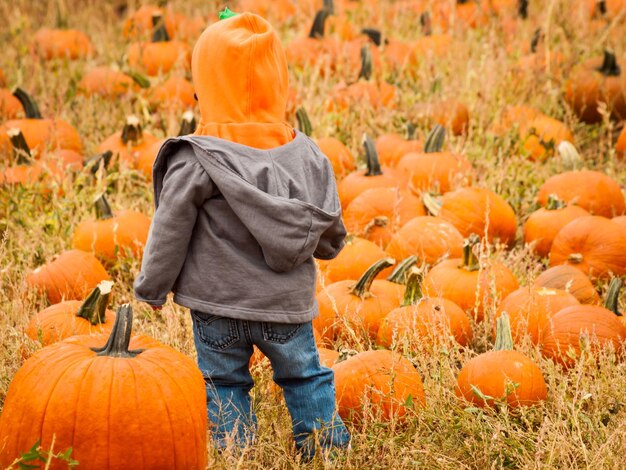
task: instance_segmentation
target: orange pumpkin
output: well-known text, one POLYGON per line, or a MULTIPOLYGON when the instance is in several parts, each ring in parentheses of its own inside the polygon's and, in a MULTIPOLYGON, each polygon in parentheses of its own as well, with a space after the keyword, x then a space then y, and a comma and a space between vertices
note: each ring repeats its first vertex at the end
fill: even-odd
POLYGON ((527 334, 534 345, 539 343, 539 335, 551 317, 563 308, 579 304, 578 300, 571 294, 563 290, 553 289, 542 287, 521 287, 508 295, 501 303, 494 319, 494 329, 497 320, 505 311, 509 316, 513 338, 516 342, 521 342, 527 334))
MULTIPOLYGON (((344 247, 336 258, 329 261, 318 260, 318 262, 327 282, 332 283, 344 280, 353 279, 358 279, 367 268, 377 261, 387 256, 384 250, 375 243, 363 238, 357 237, 349 237, 344 247)), ((391 269, 386 269, 381 272, 378 277, 383 278, 391 273, 391 269)))
POLYGON ((94 202, 97 216, 96 220, 84 221, 77 226, 72 237, 72 248, 88 252, 92 252, 106 263, 112 263, 129 255, 141 258, 147 240, 151 222, 149 217, 137 211, 129 210, 117 211, 113 213, 104 193, 94 202))
POLYGON ((423 122, 430 126, 437 124, 443 127, 451 130, 454 135, 463 135, 469 130, 469 110, 464 104, 454 99, 444 99, 446 100, 435 101, 430 103, 417 105, 415 108, 415 119, 419 122, 423 122))
POLYGON ((356 169, 356 165, 355 158, 347 147, 339 140, 333 137, 323 137, 316 140, 316 142, 322 152, 330 161, 332 165, 334 173, 337 179, 341 179, 346 175, 356 169))
POLYGON ((11 128, 6 131, 12 150, 14 165, 0 172, 0 185, 31 185, 41 181, 43 176, 46 174, 44 166, 34 161, 30 150, 21 131, 16 128, 11 128))
POLYGON ((371 139, 366 135, 363 143, 366 153, 367 169, 354 172, 349 174, 338 183, 338 192, 340 200, 344 209, 350 204, 354 198, 366 190, 379 187, 396 188, 402 188, 406 187, 406 180, 394 169, 381 166, 375 146, 371 139))
POLYGON ((150 76, 155 76, 161 73, 167 73, 177 67, 179 67, 187 71, 190 69, 191 59, 191 50, 188 44, 177 40, 171 40, 164 23, 163 18, 160 14, 153 15, 154 32, 152 38, 152 42, 137 42, 130 45, 128 49, 128 60, 131 67, 140 69, 150 76))
POLYGON ((401 343, 408 342, 409 346, 418 343, 434 344, 439 341, 453 339, 460 345, 465 346, 472 340, 472 333, 470 320, 466 313, 455 303, 445 299, 423 297, 421 286, 423 274, 414 268, 409 276, 402 306, 391 311, 382 321, 377 334, 377 344, 391 349, 393 342, 401 343))
POLYGON ((567 205, 558 199, 554 194, 549 197, 545 208, 541 208, 531 214, 524 225, 524 240, 526 244, 534 243, 533 249, 540 257, 546 257, 549 255, 553 240, 561 229, 570 222, 579 217, 589 216, 590 214, 584 209, 575 205, 567 205))
POLYGON ((580 270, 591 277, 606 277, 612 274, 618 276, 626 274, 626 229, 606 218, 598 216, 587 216, 578 218, 564 226, 555 237, 550 253, 550 265, 554 266, 562 264, 568 264, 580 270))
POLYGON ((321 365, 328 368, 332 368, 334 364, 338 361, 340 355, 337 351, 330 349, 321 347, 323 348, 318 348, 318 351, 321 365))
POLYGON ((169 10, 164 13, 160 7, 154 5, 143 5, 127 18, 124 22, 122 30, 123 37, 136 39, 142 37, 148 37, 153 35, 153 16, 164 15, 164 24, 169 36, 174 38, 177 29, 176 20, 169 10))
POLYGON ((358 280, 344 280, 330 284, 316 296, 319 308, 319 316, 312 322, 325 339, 332 340, 343 335, 351 335, 363 333, 375 339, 381 321, 387 313, 400 305, 401 294, 399 295, 402 286, 384 280, 375 283, 374 279, 380 274, 382 270, 393 265, 393 260, 389 258, 383 258, 369 267, 358 280))
POLYGON ((42 28, 35 33, 32 46, 34 53, 46 60, 58 58, 74 59, 85 58, 93 54, 94 50, 88 36, 80 31, 72 29, 58 29, 42 28))
POLYGON ((626 207, 620 185, 613 179, 601 172, 588 170, 570 171, 555 175, 548 179, 541 187, 538 194, 538 201, 543 207, 547 204, 549 196, 553 194, 561 200, 568 204, 573 203, 581 207, 594 215, 600 215, 608 218, 626 213, 626 207))
POLYGON ((102 152, 111 151, 116 158, 130 166, 135 167, 139 156, 142 152, 149 151, 158 140, 155 136, 143 131, 139 119, 135 116, 128 116, 125 125, 121 131, 116 132, 102 142, 98 147, 98 152, 102 152))
POLYGON ((617 223, 617 224, 626 228, 626 216, 618 216, 620 217, 615 217, 611 219, 612 222, 617 223))
POLYGON ((442 126, 438 125, 431 130, 424 147, 424 152, 405 154, 397 164, 397 169, 408 177, 410 189, 418 194, 427 191, 433 191, 439 194, 444 194, 457 187, 471 183, 472 177, 472 167, 470 162, 462 155, 449 152, 443 152, 442 149, 445 132, 442 126))
POLYGON ((332 41, 325 37, 325 28, 327 20, 330 14, 329 10, 325 8, 317 11, 310 29, 307 35, 294 39, 285 49, 286 57, 289 64, 294 67, 299 68, 315 68, 322 69, 329 65, 331 61, 329 51, 332 41))
POLYGON ((21 103, 13 94, 10 90, 4 88, 0 88, 0 121, 15 119, 19 117, 24 114, 24 111, 21 103))
POLYGON ((192 83, 180 76, 172 75, 164 82, 152 88, 148 91, 148 99, 150 104, 154 109, 158 108, 170 110, 186 110, 195 107, 196 103, 194 96, 194 88, 192 83))
MULTIPOLYGON (((76 336, 43 348, 26 361, 14 376, 7 393, 0 419, 0 441, 4 444, 0 456, 0 467, 7 468, 37 443, 44 449, 55 449, 55 455, 71 448, 71 458, 98 469, 127 468, 130 461, 136 470, 163 468, 205 469, 207 465, 207 428, 206 389, 204 380, 194 361, 174 349, 146 336, 132 336, 132 312, 128 304, 119 308, 111 335, 76 336), (150 442, 150 451, 145 450, 146 442, 150 442)), ((60 459, 52 459, 50 469, 66 468, 68 464, 60 459)), ((42 467, 40 460, 26 462, 42 467)))
POLYGON ((422 141, 415 139, 415 127, 411 124, 407 124, 407 135, 403 136, 397 133, 389 133, 379 136, 376 140, 375 145, 381 165, 391 167, 395 167, 402 157, 408 153, 422 151, 423 147, 422 141))
POLYGON ((136 92, 141 88, 147 88, 150 84, 146 78, 136 73, 132 73, 128 74, 118 70, 103 66, 99 66, 92 69, 86 73, 78 84, 78 91, 88 96, 98 95, 107 98, 114 99, 127 94, 131 94, 136 92))
POLYGON ((423 200, 430 213, 452 223, 465 238, 473 234, 486 235, 489 242, 498 242, 511 245, 515 239, 517 227, 517 222, 515 214, 512 208, 502 197, 487 189, 472 187, 468 187, 444 194, 439 201, 425 193, 423 200))
POLYGON ((386 246, 397 231, 401 227, 414 217, 426 214, 421 200, 407 191, 396 188, 387 188, 383 187, 369 189, 360 194, 352 200, 343 213, 343 221, 349 233, 368 239, 378 244, 382 247, 386 246))
POLYGON ((336 363, 332 368, 335 374, 335 382, 337 398, 338 412, 343 419, 352 419, 357 421, 363 419, 368 407, 371 406, 371 412, 380 417, 383 422, 403 418, 412 406, 420 408, 425 406, 425 394, 420 376, 410 361, 400 355, 387 350, 372 350, 359 353, 344 361, 336 363))
POLYGON ((108 333, 112 330, 115 317, 115 313, 107 308, 113 281, 101 281, 84 301, 69 300, 55 304, 38 313, 32 317, 25 332, 31 339, 40 341, 43 347, 75 335, 80 335, 102 333, 108 333))
POLYGON ((473 249, 479 242, 478 236, 474 235, 466 240, 463 250, 463 258, 443 261, 433 267, 426 275, 424 281, 424 292, 430 297, 442 297, 455 303, 465 311, 471 314, 478 321, 482 321, 487 310, 497 305, 504 298, 519 287, 518 283, 513 274, 507 267, 496 261, 487 261, 480 263, 473 249))
POLYGON ((538 276, 534 283, 535 286, 562 290, 571 294, 582 304, 600 304, 600 298, 593 285, 587 276, 579 270, 569 265, 560 265, 549 268, 538 276))
POLYGON ((457 378, 456 395, 477 406, 493 406, 496 400, 506 401, 507 405, 514 408, 522 406, 535 405, 545 400, 547 396, 547 387, 541 370, 532 360, 520 352, 513 350, 513 343, 508 315, 504 314, 498 320, 496 340, 493 350, 479 355, 473 358, 464 365, 457 378))

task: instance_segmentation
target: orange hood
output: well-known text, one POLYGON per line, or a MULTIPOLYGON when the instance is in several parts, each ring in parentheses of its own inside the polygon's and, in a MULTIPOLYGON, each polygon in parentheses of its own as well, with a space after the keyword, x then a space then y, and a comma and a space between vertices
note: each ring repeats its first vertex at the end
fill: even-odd
POLYGON ((195 134, 216 137, 260 149, 267 149, 281 146, 292 140, 295 134, 293 128, 284 120, 288 94, 288 72, 284 49, 276 33, 268 22, 256 14, 244 13, 214 23, 204 31, 193 49, 192 62, 193 82, 201 113, 201 119, 195 134))

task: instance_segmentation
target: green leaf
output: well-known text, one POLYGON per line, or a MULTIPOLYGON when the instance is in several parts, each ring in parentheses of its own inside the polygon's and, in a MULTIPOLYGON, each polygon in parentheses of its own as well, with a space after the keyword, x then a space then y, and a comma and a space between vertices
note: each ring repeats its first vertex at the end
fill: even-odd
POLYGON ((226 6, 224 10, 219 12, 218 14, 219 20, 229 19, 230 18, 239 14, 232 11, 227 7, 226 6))

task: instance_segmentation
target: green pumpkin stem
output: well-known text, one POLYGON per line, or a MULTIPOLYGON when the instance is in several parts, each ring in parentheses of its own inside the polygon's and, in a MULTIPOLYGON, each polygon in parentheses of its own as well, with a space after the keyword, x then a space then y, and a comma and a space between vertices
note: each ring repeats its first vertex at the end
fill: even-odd
POLYGON ((540 41, 543 35, 542 32, 541 28, 537 28, 534 32, 532 38, 531 37, 530 49, 531 53, 536 53, 540 41))
POLYGON ((323 8, 331 15, 333 15, 335 13, 334 2, 333 0, 323 0, 323 8))
POLYGON ((364 176, 378 176, 383 174, 380 163, 377 150, 375 145, 371 138, 366 134, 364 134, 363 139, 363 144, 366 156, 367 170, 364 176))
POLYGON ((477 271, 480 269, 480 265, 479 260, 474 251, 474 247, 480 243, 480 239, 478 235, 472 234, 464 241, 463 248, 463 259, 462 264, 460 267, 468 271, 477 271))
POLYGON ((153 29, 152 42, 166 42, 170 41, 170 38, 166 28, 165 21, 162 13, 158 12, 152 16, 152 21, 153 29))
POLYGON ((442 202, 436 198, 433 194, 428 192, 424 192, 422 196, 422 202, 424 206, 427 210, 429 214, 433 216, 437 216, 441 213, 442 202))
POLYGON ((496 320, 496 336, 494 348, 495 351, 509 350, 513 350, 514 343, 513 342, 509 317, 507 313, 503 312, 496 320))
POLYGON ((441 125, 437 124, 432 128, 427 137, 425 142, 424 149, 424 153, 430 153, 441 152, 444 144, 446 131, 441 125))
POLYGON ((602 15, 605 15, 607 12, 606 0, 598 0, 596 3, 596 7, 598 12, 602 15))
POLYGON ((518 9, 518 15, 523 19, 527 19, 528 17, 528 13, 529 1, 527 0, 519 0, 518 9))
POLYGON ((79 309, 76 316, 84 319, 88 321, 93 325, 105 323, 106 319, 106 311, 109 300, 112 287, 114 283, 111 281, 101 281, 85 300, 79 309))
POLYGON ((219 20, 223 20, 231 18, 238 15, 239 14, 231 10, 226 6, 223 11, 219 11, 218 16, 219 20))
POLYGON ((111 150, 107 150, 107 151, 100 153, 85 159, 84 164, 85 166, 90 168, 90 172, 95 175, 101 167, 107 168, 111 160, 113 153, 111 150))
POLYGON ((108 201, 106 198, 105 193, 103 193, 95 200, 94 204, 96 215, 98 220, 104 220, 108 219, 113 218, 113 213, 108 201))
POLYGON ((414 267, 409 274, 403 299, 402 306, 409 306, 418 304, 423 297, 422 288, 423 281, 424 277, 424 273, 420 270, 414 267))
POLYGON ((362 28, 361 33, 367 36, 371 42, 373 42, 376 46, 380 47, 382 44, 382 33, 380 30, 372 28, 362 28))
POLYGON ((19 128, 12 128, 6 131, 9 137, 13 148, 13 154, 15 161, 16 165, 31 165, 33 160, 32 156, 31 151, 27 143, 23 134, 19 128))
POLYGON ((301 132, 310 137, 312 134, 312 124, 309 118, 308 114, 305 109, 301 107, 296 110, 296 116, 298 123, 298 127, 301 132))
POLYGON ((618 65, 617 60, 615 54, 605 49, 604 54, 603 63, 597 70, 606 76, 619 76, 621 72, 620 66, 618 65))
POLYGON ((116 315, 116 319, 110 336, 106 344, 101 348, 92 348, 92 351, 96 352, 98 356, 128 358, 132 358, 142 353, 144 350, 129 350, 129 346, 132 332, 132 324, 133 314, 130 304, 124 304, 118 308, 116 315))
POLYGON ((417 256, 412 255, 406 258, 399 263, 393 271, 387 278, 388 281, 398 284, 406 284, 407 280, 408 271, 416 264, 418 260, 417 256))
POLYGON ((192 134, 194 133, 197 127, 197 123, 194 115, 192 111, 186 111, 182 117, 181 126, 179 131, 178 136, 182 136, 192 134))
POLYGON ((413 123, 409 122, 406 125, 406 137, 405 139, 410 141, 416 139, 416 127, 413 123))
POLYGON ((125 145, 129 143, 135 144, 140 142, 143 137, 142 132, 142 128, 139 119, 135 116, 127 116, 126 123, 122 131, 121 140, 125 145))
POLYGON ((381 271, 391 266, 395 263, 395 260, 391 258, 384 258, 371 265, 356 283, 351 287, 350 292, 351 294, 363 299, 369 297, 372 283, 381 271))
POLYGON ((145 76, 135 71, 131 71, 127 73, 131 78, 140 88, 145 89, 149 88, 150 87, 150 83, 149 79, 145 76))
POLYGON ((331 12, 325 8, 321 9, 316 14, 309 33, 309 38, 318 39, 323 38, 325 33, 325 24, 327 19, 331 12))
POLYGON ((620 291, 623 285, 623 281, 620 277, 616 277, 611 280, 604 304, 604 307, 614 313, 618 316, 622 316, 622 314, 619 310, 619 299, 620 291))
POLYGON ((361 68, 359 72, 358 79, 370 80, 373 72, 373 66, 371 50, 369 44, 365 44, 361 49, 360 53, 361 61, 361 68))
POLYGON ((566 207, 567 205, 564 201, 560 200, 557 194, 549 194, 548 199, 546 204, 545 209, 550 210, 558 210, 566 207))
POLYGON ((28 119, 42 119, 42 116, 37 104, 33 98, 24 90, 18 87, 13 91, 13 96, 20 101, 25 113, 25 117, 28 119))

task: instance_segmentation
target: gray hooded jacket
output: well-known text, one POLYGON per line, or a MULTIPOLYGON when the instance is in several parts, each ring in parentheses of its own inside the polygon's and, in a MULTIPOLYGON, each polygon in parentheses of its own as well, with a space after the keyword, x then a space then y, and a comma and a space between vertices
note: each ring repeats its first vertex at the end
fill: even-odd
POLYGON ((303 323, 317 316, 314 256, 320 259, 332 259, 340 252, 346 235, 332 167, 315 143, 297 130, 295 138, 285 145, 268 150, 260 150, 214 137, 188 136, 168 140, 161 148, 153 167, 154 198, 156 208, 143 258, 141 271, 134 284, 136 298, 153 306, 163 305, 169 290, 175 291, 174 302, 195 310, 226 317, 268 322, 303 323))

